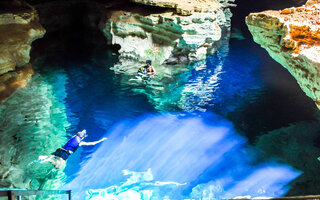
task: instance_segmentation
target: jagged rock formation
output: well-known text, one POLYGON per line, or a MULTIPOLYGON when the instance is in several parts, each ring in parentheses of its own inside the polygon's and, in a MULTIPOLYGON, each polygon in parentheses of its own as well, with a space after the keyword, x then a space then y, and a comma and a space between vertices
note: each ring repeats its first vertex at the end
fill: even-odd
POLYGON ((39 21, 36 10, 25 2, 15 1, 10 2, 1 2, 0 5, 0 73, 0 101, 9 96, 17 88, 25 85, 28 81, 33 73, 32 67, 29 63, 30 57, 31 43, 37 39, 43 37, 45 31, 38 21, 39 21))
POLYGON ((130 0, 133 2, 149 5, 163 7, 172 8, 176 9, 176 12, 181 15, 191 15, 195 12, 211 12, 212 10, 216 10, 217 8, 221 8, 221 5, 225 7, 234 6, 233 4, 227 2, 221 1, 223 2, 219 2, 215 0, 193 0, 191 1, 179 0, 130 0))
POLYGON ((227 32, 230 30, 230 19, 232 15, 228 7, 232 5, 225 2, 224 4, 211 0, 199 2, 195 0, 187 2, 183 1, 147 1, 135 0, 135 2, 154 6, 141 6, 133 5, 132 7, 124 9, 114 9, 102 20, 101 27, 110 44, 119 44, 121 47, 120 52, 120 60, 130 59, 128 60, 143 61, 149 58, 158 64, 167 63, 172 64, 181 63, 185 63, 196 60, 205 59, 206 55, 213 54, 218 46, 216 42, 220 40, 223 29, 227 32), (171 9, 160 9, 156 7, 165 7, 171 9))
POLYGON ((298 83, 307 96, 313 99, 318 107, 320 109, 320 47, 319 49, 320 41, 320 14, 320 1, 316 0, 309 0, 305 5, 297 8, 293 7, 279 11, 266 11, 258 13, 252 13, 246 18, 246 22, 255 41, 268 51, 271 57, 284 66, 296 79, 298 83))

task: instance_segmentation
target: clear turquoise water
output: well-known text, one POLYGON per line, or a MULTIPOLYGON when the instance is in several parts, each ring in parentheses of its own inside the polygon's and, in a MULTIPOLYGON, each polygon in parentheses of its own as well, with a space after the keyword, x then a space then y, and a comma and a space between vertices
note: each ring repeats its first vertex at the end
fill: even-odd
MULTIPOLYGON (((88 58, 78 57, 76 52, 69 57, 50 59, 43 58, 35 61, 37 72, 28 86, 19 90, 2 104, 0 108, 2 130, 1 143, 3 151, 10 147, 14 153, 9 153, 5 161, 7 168, 1 167, 4 172, 15 163, 14 171, 2 177, 1 187, 22 187, 50 189, 64 187, 87 192, 93 196, 102 195, 101 191, 94 191, 89 189, 105 189, 104 193, 120 195, 141 195, 141 191, 150 196, 150 191, 159 198, 169 195, 173 200, 188 197, 200 198, 205 192, 208 197, 230 197, 239 195, 266 196, 282 195, 291 188, 286 185, 302 172, 297 182, 291 182, 293 188, 298 187, 299 183, 314 182, 312 189, 298 191, 299 194, 317 191, 318 179, 312 176, 320 172, 313 160, 318 148, 312 144, 318 139, 315 134, 319 128, 309 121, 316 121, 316 109, 312 101, 305 96, 295 81, 286 70, 276 63, 259 47, 249 40, 233 40, 229 43, 224 43, 217 53, 206 60, 182 67, 168 66, 167 68, 159 67, 159 75, 150 81, 132 81, 134 74, 122 73, 116 74, 110 69, 118 59, 109 52, 99 52, 88 58), (278 129, 301 124, 306 128, 296 131, 295 138, 310 133, 310 138, 305 146, 312 147, 313 154, 304 159, 308 165, 308 169, 296 163, 285 153, 272 152, 269 144, 263 144, 259 138, 274 130, 270 141, 279 139, 278 129), (52 170, 50 164, 39 164, 36 157, 41 154, 50 154, 76 132, 85 128, 89 134, 88 141, 98 140, 103 136, 109 137, 108 141, 95 147, 82 147, 68 159, 67 166, 61 171, 52 170), (271 169, 274 175, 269 177, 268 181, 263 180, 267 169, 271 169), (220 128, 225 129, 228 136, 215 134, 215 130, 220 128), (247 191, 243 189, 249 182, 256 183, 247 191), (129 176, 124 176, 121 170, 130 170, 129 176), (254 145, 265 151, 261 153, 254 145), (209 157, 200 161, 204 155, 209 157), (10 186, 8 182, 16 183, 10 186)), ((296 150, 283 150, 281 146, 288 147, 278 142, 278 152, 289 152, 293 155, 296 150)))

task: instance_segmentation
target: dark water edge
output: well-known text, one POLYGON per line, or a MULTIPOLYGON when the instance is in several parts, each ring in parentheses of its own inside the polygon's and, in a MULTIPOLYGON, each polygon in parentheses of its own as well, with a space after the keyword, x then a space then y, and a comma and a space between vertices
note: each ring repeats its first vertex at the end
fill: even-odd
MULTIPOLYGON (((302 175, 290 184, 291 188, 287 195, 305 195, 318 194, 320 190, 320 178, 316 175, 320 173, 320 165, 317 158, 320 153, 319 143, 320 139, 319 132, 320 132, 319 121, 319 111, 312 100, 306 96, 299 86, 296 81, 285 68, 271 58, 266 51, 252 41, 249 40, 246 46, 250 53, 261 61, 259 72, 259 76, 264 84, 263 92, 253 101, 244 104, 226 115, 226 118, 233 122, 236 128, 247 137, 250 143, 262 150, 266 157, 279 158, 297 169, 303 171, 302 175)), ((230 46, 234 46, 231 41, 230 46)), ((234 42, 239 45, 238 41, 234 42)))
MULTIPOLYGON (((226 114, 225 117, 234 123, 237 128, 247 137, 251 143, 254 143, 257 136, 267 133, 269 131, 288 126, 293 123, 304 121, 310 122, 316 120, 317 120, 314 115, 318 113, 318 110, 311 98, 307 97, 298 84, 294 77, 281 65, 272 59, 264 49, 250 39, 240 41, 238 40, 230 40, 230 56, 231 60, 226 61, 226 65, 233 65, 237 67, 247 67, 250 65, 257 65, 257 66, 253 75, 257 77, 262 87, 258 94, 248 99, 248 100, 231 112, 226 114), (244 62, 242 61, 245 59, 253 61, 252 63, 244 62), (240 63, 242 64, 235 65, 235 63, 240 63)), ((237 101, 236 97, 234 100, 237 101)))

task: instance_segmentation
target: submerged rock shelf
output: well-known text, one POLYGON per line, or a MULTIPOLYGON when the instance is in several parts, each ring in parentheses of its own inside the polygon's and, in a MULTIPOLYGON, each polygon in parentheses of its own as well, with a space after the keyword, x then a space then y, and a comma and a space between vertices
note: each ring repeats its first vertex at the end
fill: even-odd
POLYGON ((59 80, 55 80, 57 87, 52 86, 52 80, 37 75, 31 80, 27 86, 13 94, 0 105, 0 125, 1 129, 0 140, 0 161, 1 165, 0 170, 1 177, 0 182, 0 187, 5 188, 10 188, 33 189, 33 190, 59 188, 65 174, 61 171, 52 171, 52 166, 48 164, 40 164, 38 158, 39 154, 49 155, 56 149, 56 145, 65 142, 65 129, 68 125, 66 118, 64 105, 60 102, 64 97, 63 87, 62 87, 64 80, 61 76, 59 80))

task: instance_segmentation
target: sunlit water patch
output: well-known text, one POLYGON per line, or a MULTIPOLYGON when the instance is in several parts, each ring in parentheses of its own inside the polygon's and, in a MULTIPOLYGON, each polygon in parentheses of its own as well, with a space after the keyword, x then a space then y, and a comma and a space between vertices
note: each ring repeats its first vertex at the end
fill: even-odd
POLYGON ((271 197, 284 195, 288 189, 287 184, 299 175, 299 172, 288 166, 261 159, 258 152, 246 144, 246 140, 234 131, 232 124, 213 115, 206 119, 185 117, 174 115, 151 116, 147 115, 136 120, 130 120, 117 124, 107 133, 109 140, 105 141, 87 160, 81 164, 81 169, 76 178, 64 187, 74 191, 77 198, 82 198, 86 195, 88 199, 182 199, 191 197, 197 199, 231 198, 237 196, 249 195, 253 197, 260 196, 267 196, 271 197))

